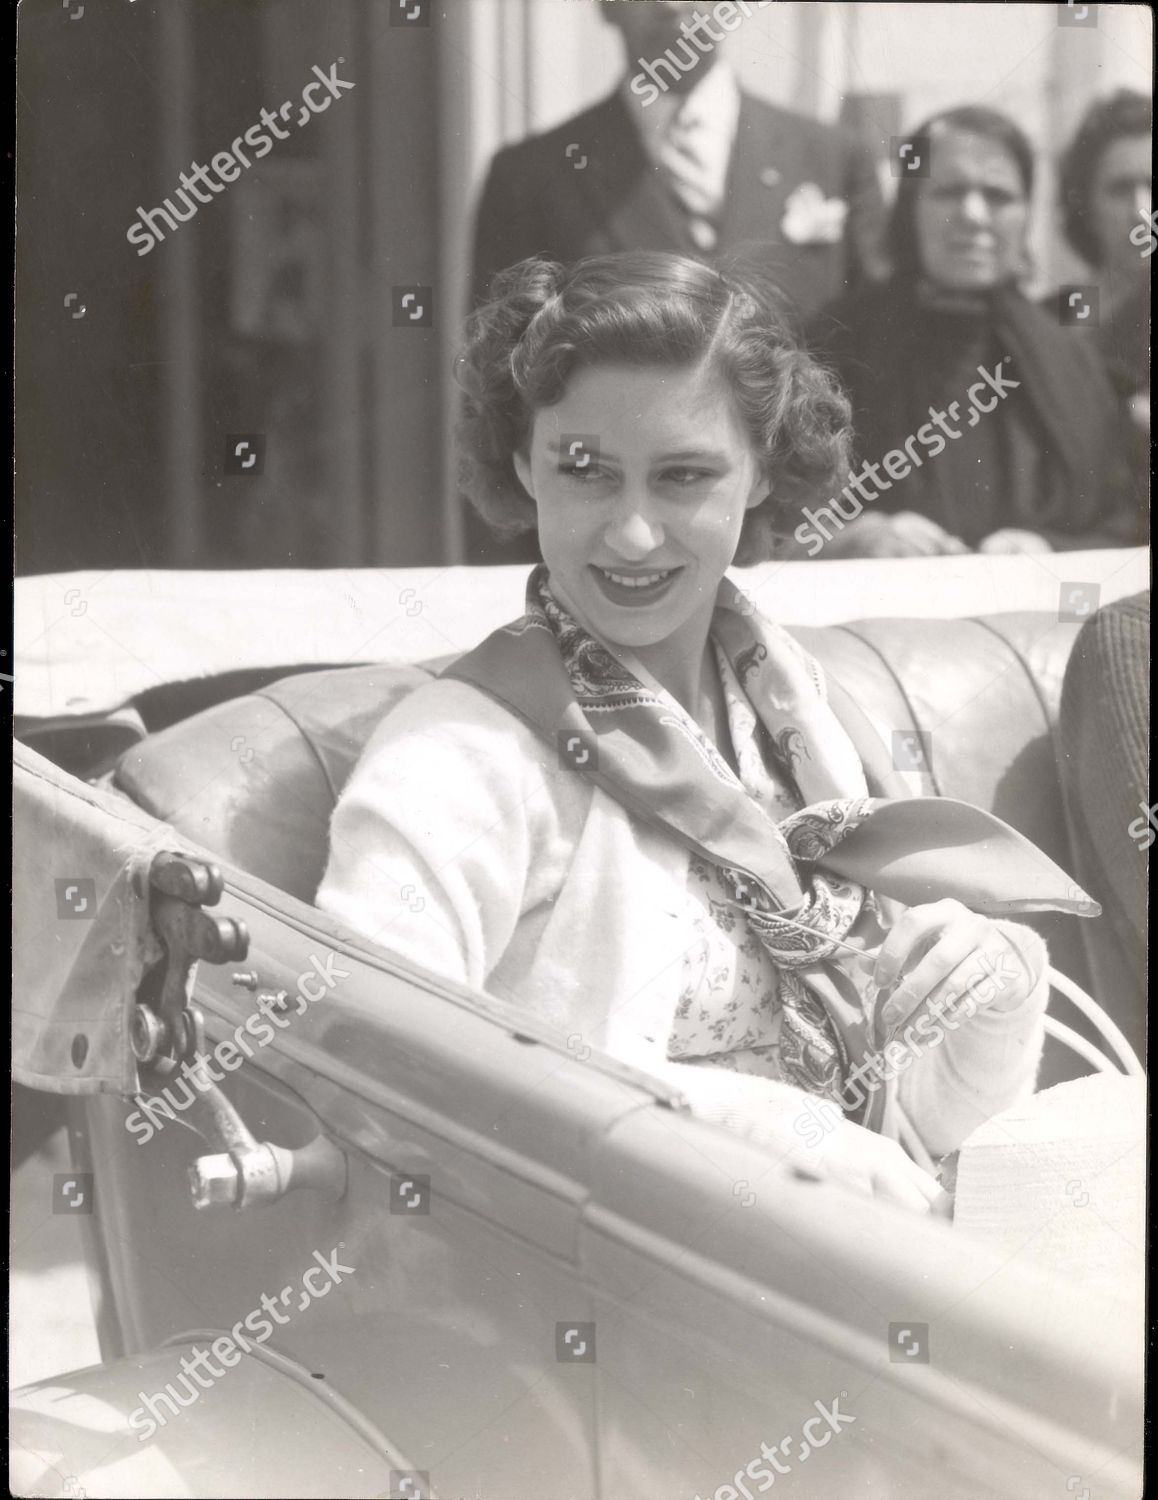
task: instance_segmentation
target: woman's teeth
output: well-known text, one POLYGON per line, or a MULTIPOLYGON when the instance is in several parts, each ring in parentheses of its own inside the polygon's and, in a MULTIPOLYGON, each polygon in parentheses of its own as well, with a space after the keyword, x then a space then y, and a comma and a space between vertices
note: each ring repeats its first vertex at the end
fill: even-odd
POLYGON ((627 587, 645 587, 650 586, 670 576, 671 570, 640 576, 626 576, 611 572, 605 569, 601 569, 605 576, 617 584, 627 587))

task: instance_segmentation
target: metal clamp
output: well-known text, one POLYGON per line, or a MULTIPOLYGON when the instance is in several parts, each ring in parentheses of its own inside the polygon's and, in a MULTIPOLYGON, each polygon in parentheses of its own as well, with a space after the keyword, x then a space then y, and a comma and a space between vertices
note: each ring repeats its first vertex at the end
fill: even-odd
POLYGON ((142 978, 130 1033, 133 1050, 139 1065, 166 1074, 197 1053, 199 1025, 189 1003, 194 965, 200 961, 217 964, 244 960, 250 941, 244 923, 202 910, 219 902, 224 886, 220 870, 214 865, 171 852, 162 852, 155 857, 149 869, 148 886, 150 925, 164 948, 165 959, 142 978))
MULTIPOLYGON (((190 1003, 195 963, 239 963, 248 955, 249 937, 243 922, 209 915, 202 908, 219 902, 224 884, 217 866, 166 851, 155 857, 149 872, 150 921, 166 955, 142 980, 129 1035, 143 1085, 163 1085, 182 1064, 195 1076, 205 1049, 204 1016, 190 1003)), ((342 1151, 323 1136, 297 1150, 257 1141, 231 1102, 212 1079, 194 1077, 195 1093, 188 1107, 188 1122, 215 1150, 197 1159, 189 1171, 194 1206, 199 1210, 228 1204, 239 1209, 270 1202, 299 1187, 312 1187, 333 1196, 342 1196, 346 1183, 346 1162, 342 1151)), ((250 971, 233 975, 233 983, 256 990, 260 976, 250 971)))

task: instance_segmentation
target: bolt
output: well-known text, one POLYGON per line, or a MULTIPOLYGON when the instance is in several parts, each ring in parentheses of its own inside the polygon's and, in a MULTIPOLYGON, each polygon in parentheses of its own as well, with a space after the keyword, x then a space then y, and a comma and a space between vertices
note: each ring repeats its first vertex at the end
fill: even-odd
POLYGON ((189 1177, 195 1209, 199 1210, 222 1205, 233 1205, 238 1201, 240 1190, 240 1177, 236 1166, 227 1153, 199 1157, 189 1169, 189 1177))
POLYGON ((167 1037, 167 1029, 163 1021, 155 1013, 145 1006, 138 1004, 135 1008, 130 1027, 130 1044, 135 1057, 139 1063, 151 1063, 158 1056, 167 1037))

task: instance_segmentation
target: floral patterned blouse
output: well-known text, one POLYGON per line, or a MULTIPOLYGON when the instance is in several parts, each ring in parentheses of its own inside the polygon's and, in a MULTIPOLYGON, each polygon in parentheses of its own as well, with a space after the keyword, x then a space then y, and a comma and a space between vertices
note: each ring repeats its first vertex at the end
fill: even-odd
MULTIPOLYGON (((683 983, 668 1044, 668 1056, 775 1078, 780 1077, 778 1041, 780 1006, 776 964, 732 900, 719 868, 693 852, 689 858, 687 900, 697 941, 685 952, 683 983)), ((780 821, 804 806, 790 770, 748 702, 723 651, 713 641, 726 707, 730 735, 742 785, 773 821, 780 821)))

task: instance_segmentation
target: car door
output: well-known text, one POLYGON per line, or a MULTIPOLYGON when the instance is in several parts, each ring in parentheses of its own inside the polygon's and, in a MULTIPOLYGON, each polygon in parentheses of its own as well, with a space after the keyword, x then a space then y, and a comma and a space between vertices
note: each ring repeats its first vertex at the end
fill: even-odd
POLYGON ((1070 1494, 1137 1496, 1141 1491, 1141 1320, 1125 1303, 1079 1298, 1032 1267, 1031 1246, 1012 1259, 954 1231, 952 1224, 785 1172, 770 1152, 676 1111, 650 1108, 619 1120, 602 1143, 599 1170, 583 1217, 581 1261, 594 1293, 601 1495, 747 1500, 781 1485, 803 1497, 1000 1497, 1015 1500, 1070 1494))
POLYGON ((251 944, 242 965, 198 967, 192 1000, 205 1017, 205 1050, 224 1094, 257 1139, 299 1152, 322 1135, 341 1151, 346 1170, 260 1207, 192 1206, 189 1169, 221 1150, 192 1131, 194 1089, 176 1079, 146 1101, 105 1095, 86 1102, 89 1161, 97 1176, 97 1224, 122 1348, 139 1351, 196 1329, 221 1329, 275 1349, 351 1403, 408 1456, 411 1494, 590 1497, 596 1494, 595 1367, 584 1355, 582 1330, 594 1320, 594 1301, 579 1264, 579 1227, 598 1144, 615 1122, 657 1097, 624 1069, 592 1067, 532 1023, 348 938, 335 922, 254 878, 232 872, 219 910, 247 925, 251 944))

